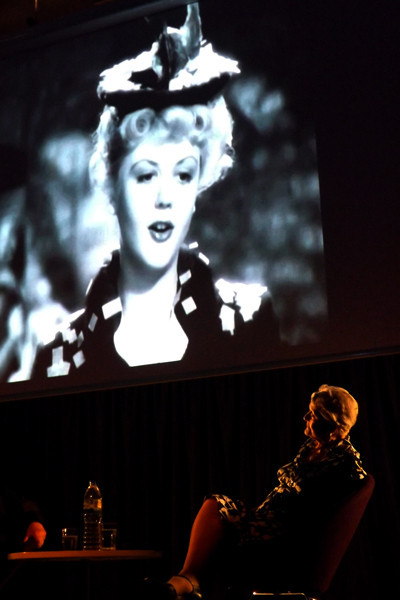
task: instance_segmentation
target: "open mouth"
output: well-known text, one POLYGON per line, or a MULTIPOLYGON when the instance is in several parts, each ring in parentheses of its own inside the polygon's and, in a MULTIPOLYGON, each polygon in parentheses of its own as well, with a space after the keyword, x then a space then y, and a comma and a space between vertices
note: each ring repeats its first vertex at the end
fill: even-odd
POLYGON ((172 234, 174 227, 172 223, 168 221, 158 221, 151 224, 148 229, 153 240, 157 242, 164 242, 168 240, 172 234))

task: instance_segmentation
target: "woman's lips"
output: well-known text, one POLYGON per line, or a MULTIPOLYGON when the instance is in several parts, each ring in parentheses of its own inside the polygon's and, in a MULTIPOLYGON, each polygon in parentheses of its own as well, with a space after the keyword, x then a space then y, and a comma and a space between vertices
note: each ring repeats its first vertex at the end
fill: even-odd
POLYGON ((153 240, 157 242, 164 242, 168 240, 172 234, 173 228, 174 228, 172 222, 158 221, 151 224, 148 229, 153 240))

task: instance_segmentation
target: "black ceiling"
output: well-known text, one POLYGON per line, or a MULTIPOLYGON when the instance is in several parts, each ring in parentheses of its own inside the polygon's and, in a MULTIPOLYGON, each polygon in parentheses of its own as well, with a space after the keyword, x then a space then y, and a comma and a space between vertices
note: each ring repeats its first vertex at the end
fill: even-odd
POLYGON ((69 16, 80 11, 90 9, 97 5, 107 4, 116 0, 1 0, 0 7, 0 34, 2 37, 17 34, 23 32, 37 23, 42 24, 69 16))

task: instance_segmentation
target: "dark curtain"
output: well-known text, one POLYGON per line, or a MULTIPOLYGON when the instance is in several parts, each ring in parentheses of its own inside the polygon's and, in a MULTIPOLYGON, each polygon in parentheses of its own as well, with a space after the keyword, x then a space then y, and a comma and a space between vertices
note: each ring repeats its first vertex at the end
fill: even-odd
POLYGON ((384 591, 396 590, 396 569, 399 562, 399 507, 400 503, 398 463, 400 372, 400 355, 388 355, 335 362, 120 389, 105 390, 71 395, 3 402, 0 406, 0 444, 3 477, 12 486, 38 502, 46 517, 48 530, 47 549, 60 548, 60 528, 68 525, 81 527, 81 510, 84 491, 90 478, 96 480, 103 494, 104 520, 117 523, 119 548, 154 548, 162 551, 165 575, 181 566, 192 521, 207 492, 217 491, 240 497, 251 504, 258 504, 274 484, 276 470, 293 456, 303 439, 303 416, 307 409, 310 395, 322 382, 346 387, 359 400, 360 416, 350 438, 363 457, 365 468, 375 476, 376 488, 364 518, 332 585, 328 600, 366 600, 384 597, 384 591))

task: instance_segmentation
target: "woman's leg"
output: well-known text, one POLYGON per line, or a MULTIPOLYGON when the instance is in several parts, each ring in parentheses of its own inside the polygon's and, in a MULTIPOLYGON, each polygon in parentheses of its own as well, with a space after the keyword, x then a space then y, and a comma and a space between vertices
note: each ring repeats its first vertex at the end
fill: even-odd
POLYGON ((218 546, 222 539, 224 528, 218 509, 218 502, 213 498, 208 498, 202 505, 194 521, 191 532, 190 537, 187 554, 182 568, 179 574, 187 577, 190 581, 187 580, 182 577, 173 576, 169 581, 176 590, 178 595, 192 592, 191 581, 194 585, 198 585, 199 579, 211 556, 218 546))

